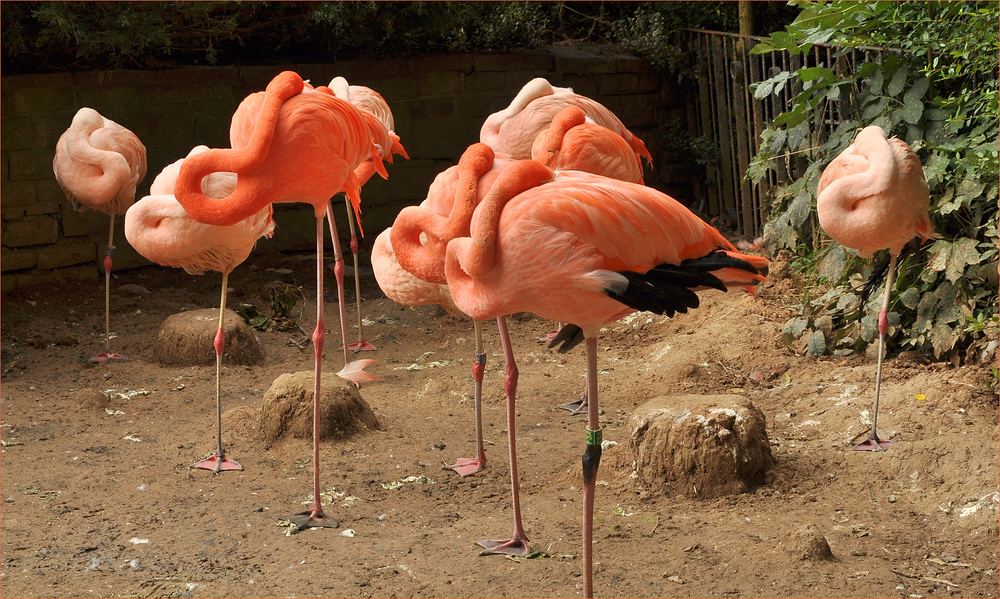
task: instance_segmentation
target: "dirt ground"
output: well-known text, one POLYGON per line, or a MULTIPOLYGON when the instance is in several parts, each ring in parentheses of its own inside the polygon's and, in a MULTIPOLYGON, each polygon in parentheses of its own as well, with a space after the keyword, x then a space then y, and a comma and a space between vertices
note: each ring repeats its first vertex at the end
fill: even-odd
MULTIPOLYGON (((322 483, 340 527, 287 534, 278 517, 302 509, 311 489, 311 443, 289 438, 266 448, 234 414, 257 406, 276 376, 312 368, 312 347, 296 347, 300 332, 258 332, 268 357, 264 366, 224 368, 223 392, 228 453, 246 468, 216 476, 187 466, 215 449, 214 366, 164 367, 152 362, 151 348, 160 324, 173 312, 217 306, 220 276, 191 277, 178 270, 147 268, 116 273, 112 297, 114 345, 133 361, 102 366, 85 362, 103 347, 103 287, 100 283, 18 291, 3 300, 1 587, 3 597, 314 597, 318 596, 451 597, 554 597, 582 595, 579 462, 584 446, 584 419, 556 409, 583 388, 583 349, 560 356, 536 341, 554 325, 525 315, 510 320, 520 373, 517 434, 525 529, 537 553, 531 560, 479 555, 475 540, 507 536, 512 528, 500 349, 495 325, 489 325, 484 415, 489 468, 466 479, 441 469, 441 464, 474 454, 471 325, 431 307, 404 308, 384 298, 370 276, 362 278, 366 335, 378 348, 370 371, 382 379, 360 389, 382 426, 321 447, 322 483), (429 482, 391 483, 423 475, 429 482)), ((787 279, 762 286, 757 296, 703 292, 701 309, 669 319, 642 313, 608 327, 600 340, 599 383, 606 439, 620 444, 606 451, 599 478, 595 531, 595 589, 598 596, 668 597, 997 597, 998 591, 998 404, 986 368, 893 358, 885 366, 879 432, 897 442, 884 454, 849 451, 866 433, 876 364, 863 356, 819 359, 796 355, 780 339, 795 289, 787 279), (629 413, 656 396, 738 394, 749 398, 765 415, 774 464, 763 485, 746 494, 701 501, 636 487, 619 464, 629 413), (832 558, 807 549, 809 541, 828 541, 832 558)), ((302 285, 307 300, 301 327, 312 331, 315 295, 311 255, 251 258, 231 276, 230 308, 249 300, 266 312, 259 290, 274 280, 302 285)), ((328 370, 340 369, 335 290, 328 284, 328 370)))

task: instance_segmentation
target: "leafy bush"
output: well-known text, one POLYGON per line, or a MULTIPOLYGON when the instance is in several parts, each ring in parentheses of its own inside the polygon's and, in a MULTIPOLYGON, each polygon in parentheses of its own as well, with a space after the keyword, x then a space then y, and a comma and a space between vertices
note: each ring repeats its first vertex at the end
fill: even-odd
MULTIPOLYGON (((5 75, 66 69, 153 68, 199 64, 243 64, 275 61, 322 62, 334 60, 397 58, 450 52, 505 51, 562 43, 619 44, 648 57, 657 65, 675 64, 683 49, 675 34, 682 27, 738 30, 737 3, 673 2, 373 2, 119 2, 7 1, 0 3, 3 42, 2 67, 5 75)), ((755 16, 762 31, 780 28, 794 17, 795 11, 780 2, 754 3, 755 16)))
POLYGON ((808 57, 814 44, 830 44, 836 49, 834 65, 807 59, 801 69, 782 71, 753 87, 757 99, 792 90, 791 108, 776 118, 762 136, 762 147, 746 175, 759 182, 781 157, 803 156, 809 164, 801 176, 774 194, 764 238, 770 250, 793 249, 800 273, 815 284, 799 308, 801 317, 790 322, 786 331, 790 338, 807 337, 810 353, 848 353, 863 349, 877 337, 878 297, 864 307, 858 304, 867 263, 821 233, 815 215, 815 188, 824 166, 850 144, 861 127, 874 124, 908 142, 921 158, 931 194, 931 217, 940 238, 900 264, 900 275, 892 295, 890 322, 895 348, 931 351, 938 357, 982 356, 997 327, 998 188, 1000 148, 998 118, 999 5, 994 2, 802 2, 793 2, 802 12, 792 24, 752 50, 756 53, 783 50, 808 57), (854 324, 863 307, 861 326, 854 324), (812 335, 823 331, 822 343, 812 335))

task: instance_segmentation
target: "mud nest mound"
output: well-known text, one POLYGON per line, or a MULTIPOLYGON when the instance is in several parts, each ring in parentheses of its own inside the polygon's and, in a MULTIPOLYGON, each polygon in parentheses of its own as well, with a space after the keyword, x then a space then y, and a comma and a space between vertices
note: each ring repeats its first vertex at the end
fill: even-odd
MULTIPOLYGON (((171 315, 161 325, 152 352, 153 360, 162 365, 190 366, 215 364, 214 340, 218 329, 218 309, 201 309, 171 315)), ((224 329, 225 341, 222 358, 223 364, 238 365, 256 365, 264 362, 266 353, 252 330, 237 313, 227 309, 225 313, 224 329)))
POLYGON ((627 423, 628 438, 623 458, 632 469, 632 477, 651 491, 662 491, 671 495, 704 499, 745 492, 763 483, 764 475, 773 462, 766 430, 766 421, 763 413, 745 398, 730 395, 714 396, 686 395, 656 398, 637 408, 627 423))
MULTIPOLYGON (((280 375, 265 393, 260 411, 259 430, 264 442, 269 445, 286 436, 302 439, 311 439, 313 432, 313 400, 314 374, 311 370, 280 375)), ((380 429, 380 424, 370 407, 353 384, 332 373, 322 373, 322 395, 320 403, 320 416, 319 439, 345 438, 362 431, 380 429)))

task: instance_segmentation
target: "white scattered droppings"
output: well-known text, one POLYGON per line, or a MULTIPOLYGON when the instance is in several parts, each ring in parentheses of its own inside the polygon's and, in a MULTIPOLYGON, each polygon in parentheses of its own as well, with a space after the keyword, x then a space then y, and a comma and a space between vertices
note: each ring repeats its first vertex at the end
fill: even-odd
POLYGON ((150 542, 149 539, 143 539, 136 537, 134 537, 129 540, 131 543, 136 545, 141 544, 147 544, 150 542))
POLYGON ((349 528, 344 530, 340 533, 340 536, 351 538, 355 538, 356 534, 355 530, 349 528))

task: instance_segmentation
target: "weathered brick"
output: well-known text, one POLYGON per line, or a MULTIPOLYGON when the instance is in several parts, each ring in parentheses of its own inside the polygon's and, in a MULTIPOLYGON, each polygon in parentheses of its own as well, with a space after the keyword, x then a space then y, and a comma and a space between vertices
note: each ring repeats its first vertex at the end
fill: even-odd
POLYGON ((53 150, 49 149, 14 152, 9 153, 9 180, 16 181, 49 178, 54 177, 52 168, 53 150))
POLYGON ((11 89, 7 89, 8 82, 5 76, 4 81, 5 90, 3 103, 8 105, 14 115, 27 115, 70 110, 74 110, 76 103, 72 89, 67 93, 64 87, 61 94, 59 88, 45 87, 19 88, 15 86, 11 89))
POLYGON ((4 274, 0 279, 0 292, 5 293, 3 294, 9 293, 15 290, 17 285, 17 279, 16 274, 4 274))
POLYGON ((62 228, 62 232, 65 237, 75 237, 87 235, 107 234, 109 217, 102 213, 90 210, 79 212, 72 208, 70 202, 64 202, 60 209, 62 228))
POLYGON ((0 185, 0 194, 3 206, 28 206, 37 202, 39 198, 36 185, 33 181, 27 180, 18 181, 4 180, 0 185))
POLYGON ((450 72, 439 72, 426 75, 419 80, 419 88, 421 95, 434 96, 448 94, 455 94, 462 91, 462 74, 450 72))
POLYGON ((13 248, 55 243, 58 238, 58 220, 51 216, 38 216, 36 217, 27 217, 23 220, 4 223, 3 232, 3 245, 13 248))
POLYGON ((35 267, 37 259, 36 250, 10 250, 3 248, 0 252, 0 270, 5 272, 35 267))
MULTIPOLYGON (((275 235, 271 240, 279 251, 307 251, 316 247, 316 221, 312 207, 308 206, 291 205, 287 206, 277 206, 273 216, 277 225, 275 235)), ((346 219, 342 219, 346 229, 346 219)))
POLYGON ((88 238, 78 238, 70 240, 64 240, 59 243, 44 247, 37 250, 37 269, 52 269, 94 262, 96 245, 94 241, 88 238))
POLYGON ((39 137, 34 119, 29 117, 18 117, 14 118, 3 119, 3 134, 0 138, 0 150, 6 152, 29 149, 39 145, 39 137))
POLYGON ((465 76, 463 80, 464 88, 465 92, 488 91, 500 91, 505 89, 506 85, 506 78, 503 73, 495 72, 479 72, 477 71, 465 76))
POLYGON ((25 211, 25 216, 33 216, 45 214, 58 214, 60 211, 61 202, 51 200, 47 201, 37 201, 26 206, 25 211))
POLYGON ((553 69, 554 61, 553 57, 548 51, 528 51, 509 54, 477 54, 473 56, 475 72, 493 71, 504 72, 514 69, 526 69, 547 72, 553 69))

